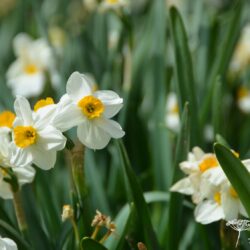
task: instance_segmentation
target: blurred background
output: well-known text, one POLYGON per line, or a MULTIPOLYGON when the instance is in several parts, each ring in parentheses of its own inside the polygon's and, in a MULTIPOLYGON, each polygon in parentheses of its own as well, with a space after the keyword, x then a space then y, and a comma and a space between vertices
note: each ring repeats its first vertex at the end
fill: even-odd
MULTIPOLYGON (((44 39, 50 49, 50 66, 44 70, 46 79, 41 92, 28 98, 33 106, 40 98, 53 97, 57 103, 64 93, 67 80, 72 72, 77 71, 87 74, 95 88, 115 90, 124 100, 124 107, 116 118, 122 126, 126 134, 123 140, 132 167, 142 190, 149 204, 151 220, 160 249, 221 249, 219 223, 204 226, 195 222, 193 215, 193 205, 189 199, 179 195, 173 200, 170 196, 169 187, 182 176, 178 168, 178 163, 186 159, 187 154, 180 156, 181 149, 176 150, 177 141, 184 139, 180 135, 181 123, 180 119, 185 103, 189 103, 189 126, 184 135, 191 140, 186 150, 190 150, 194 146, 198 146, 207 152, 212 152, 214 141, 220 141, 237 151, 242 159, 250 157, 250 28, 250 1, 218 0, 150 0, 124 1, 119 5, 114 7, 97 0, 0 0, 0 110, 13 110, 13 103, 15 96, 15 88, 9 82, 7 73, 11 65, 17 58, 14 48, 15 37, 20 33, 26 33, 33 39, 44 39), (170 214, 169 201, 177 204, 174 213, 170 214)), ((144 227, 145 215, 132 206, 129 211, 122 210, 130 200, 127 195, 121 156, 116 143, 112 141, 106 149, 98 151, 86 150, 85 157, 86 203, 90 206, 85 214, 79 205, 77 194, 72 181, 67 150, 60 152, 54 169, 48 171, 38 170, 34 182, 23 187, 22 192, 23 200, 29 226, 29 236, 35 249, 74 249, 74 236, 70 223, 61 221, 61 212, 63 204, 71 204, 78 211, 77 218, 79 229, 82 236, 91 236, 91 221, 97 209, 110 216, 117 222, 117 233, 104 243, 108 249, 137 249, 137 242, 154 241, 147 238, 144 227)), ((20 249, 27 249, 20 236, 11 201, 0 199, 0 234, 12 237, 17 243, 20 249)), ((243 233, 241 239, 241 249, 249 249, 247 233, 243 233)), ((67 135, 76 142, 76 130, 70 130, 67 135)))

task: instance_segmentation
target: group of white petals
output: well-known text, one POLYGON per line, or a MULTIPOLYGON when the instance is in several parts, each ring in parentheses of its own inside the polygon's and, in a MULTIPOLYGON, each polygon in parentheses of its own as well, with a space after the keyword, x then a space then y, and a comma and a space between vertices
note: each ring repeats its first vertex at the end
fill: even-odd
MULTIPOLYGON (((193 202, 196 206, 194 213, 195 219, 198 223, 207 224, 223 219, 227 221, 238 218, 239 214, 248 217, 248 216, 239 198, 237 193, 230 183, 219 164, 214 153, 204 153, 200 148, 196 147, 188 154, 188 160, 180 163, 180 168, 187 176, 173 185, 170 190, 191 196, 193 202)), ((242 162, 250 172, 250 160, 243 160, 242 162)))
POLYGON ((77 138, 87 147, 93 149, 102 149, 108 144, 111 138, 121 138, 125 134, 120 125, 111 118, 117 114, 123 105, 123 100, 114 91, 94 91, 93 87, 88 81, 86 77, 78 72, 73 72, 69 78, 66 87, 66 94, 62 96, 59 102, 55 104, 52 98, 48 98, 38 101, 32 109, 27 99, 21 96, 17 96, 14 105, 15 114, 8 111, 2 112, 0 116, 0 196, 7 199, 12 197, 12 193, 9 184, 3 180, 8 174, 10 168, 17 175, 19 185, 33 181, 35 173, 35 169, 30 165, 34 164, 38 167, 45 170, 51 169, 55 165, 57 152, 65 148, 66 138, 62 133, 74 127, 77 127, 77 138))

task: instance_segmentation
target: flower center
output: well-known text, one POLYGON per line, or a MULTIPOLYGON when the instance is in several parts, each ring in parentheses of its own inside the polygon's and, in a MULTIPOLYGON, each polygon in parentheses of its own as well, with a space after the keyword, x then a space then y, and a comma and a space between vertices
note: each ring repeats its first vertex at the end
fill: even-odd
POLYGON ((31 75, 37 73, 38 69, 36 65, 32 64, 27 64, 24 68, 24 72, 27 74, 31 75))
POLYGON ((213 155, 208 155, 210 156, 205 156, 201 162, 200 161, 199 167, 201 172, 205 172, 207 170, 211 168, 218 167, 219 165, 217 160, 215 156, 213 155))
POLYGON ((237 193, 233 187, 230 187, 229 190, 230 195, 234 198, 238 198, 238 194, 237 193))
POLYGON ((36 143, 37 138, 37 134, 36 129, 31 126, 18 126, 14 128, 14 139, 15 143, 18 147, 25 148, 35 143, 36 143))
POLYGON ((84 115, 87 116, 88 119, 92 119, 100 117, 104 110, 104 106, 102 102, 97 98, 93 96, 86 96, 78 102, 78 105, 81 109, 84 115))
POLYGON ((0 127, 4 126, 7 127, 11 128, 16 116, 15 115, 15 114, 9 111, 5 111, 1 113, 0 114, 0 127))
POLYGON ((34 106, 34 111, 36 111, 41 108, 49 105, 54 104, 54 100, 50 97, 45 98, 47 99, 42 99, 36 102, 36 104, 34 106))
POLYGON ((179 112, 179 108, 177 103, 175 104, 174 104, 170 111, 170 112, 174 114, 178 114, 179 112))
POLYGON ((216 192, 214 195, 214 198, 215 202, 219 204, 220 206, 221 204, 221 196, 220 192, 216 192))

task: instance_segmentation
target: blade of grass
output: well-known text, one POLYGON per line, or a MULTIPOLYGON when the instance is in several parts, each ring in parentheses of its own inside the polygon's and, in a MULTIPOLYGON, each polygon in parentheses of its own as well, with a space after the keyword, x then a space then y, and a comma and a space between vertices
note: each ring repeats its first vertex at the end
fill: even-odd
MULTIPOLYGON (((176 193, 170 193, 170 197, 168 217, 168 224, 166 230, 166 234, 163 240, 165 246, 166 243, 169 249, 178 249, 178 245, 180 241, 180 235, 181 219, 182 211, 183 195, 176 193)), ((188 104, 186 104, 183 111, 182 115, 181 126, 181 131, 178 138, 176 149, 174 167, 172 180, 172 184, 179 180, 183 175, 179 167, 179 163, 187 159, 188 152, 189 148, 189 113, 188 104)))
POLYGON ((233 153, 233 152, 224 146, 218 143, 215 143, 214 148, 216 156, 222 168, 232 185, 236 191, 249 216, 250 216, 250 205, 249 201, 250 193, 250 175, 246 168, 239 159, 233 153))
POLYGON ((136 212, 138 217, 139 227, 142 230, 143 234, 143 239, 141 239, 147 246, 149 250, 156 250, 160 249, 159 244, 154 231, 150 217, 149 210, 144 198, 142 190, 139 184, 136 176, 132 168, 125 148, 122 142, 118 141, 118 146, 122 162, 123 172, 124 170, 125 183, 126 183, 128 199, 132 202, 134 203, 136 212))

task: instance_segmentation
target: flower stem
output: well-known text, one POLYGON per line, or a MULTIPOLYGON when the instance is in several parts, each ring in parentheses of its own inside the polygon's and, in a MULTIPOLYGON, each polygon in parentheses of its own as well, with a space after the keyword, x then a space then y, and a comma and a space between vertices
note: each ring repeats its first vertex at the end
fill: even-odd
POLYGON ((98 242, 102 244, 103 242, 104 244, 104 240, 105 242, 110 235, 111 235, 111 231, 109 231, 101 238, 102 239, 98 242))
POLYGON ((100 227, 98 226, 96 226, 91 236, 92 239, 96 239, 96 237, 99 231, 100 227))
POLYGON ((15 191, 17 192, 13 192, 13 202, 15 210, 17 220, 20 231, 25 235, 26 235, 27 229, 28 229, 26 221, 25 215, 22 204, 21 200, 20 191, 15 191))
POLYGON ((72 217, 70 220, 73 227, 74 232, 76 240, 76 245, 79 246, 80 242, 80 238, 77 225, 74 219, 72 217))

